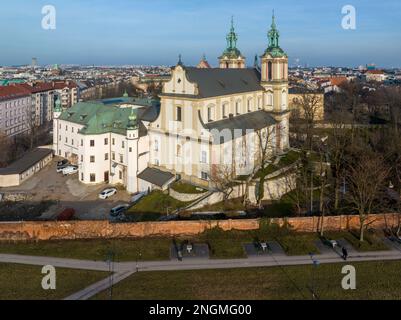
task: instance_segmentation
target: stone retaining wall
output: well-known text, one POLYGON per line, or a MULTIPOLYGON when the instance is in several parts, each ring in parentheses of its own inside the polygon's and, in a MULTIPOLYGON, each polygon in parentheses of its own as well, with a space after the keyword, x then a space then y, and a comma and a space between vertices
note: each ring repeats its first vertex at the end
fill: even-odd
POLYGON ((200 198, 206 194, 208 192, 196 193, 181 193, 176 191, 171 188, 169 188, 169 195, 177 200, 181 201, 182 202, 192 202, 200 198))
MULTIPOLYGON (((0 240, 11 240, 18 241, 35 240, 33 241, 44 240, 80 239, 113 238, 142 237, 151 236, 165 236, 196 235, 210 228, 219 227, 224 230, 254 230, 259 228, 260 219, 245 219, 241 220, 201 221, 179 221, 128 223, 112 224, 107 221, 81 221, 59 222, 55 221, 51 222, 20 222, 0 223, 0 240)), ((317 232, 320 228, 321 222, 320 217, 307 217, 303 218, 289 218, 285 219, 281 218, 271 219, 271 222, 282 226, 287 223, 296 231, 301 232, 317 232)), ((359 220, 358 216, 334 216, 324 218, 325 226, 325 230, 337 231, 351 229, 359 227, 359 220)), ((381 214, 368 216, 368 221, 369 227, 380 229, 398 226, 400 214, 381 214)))

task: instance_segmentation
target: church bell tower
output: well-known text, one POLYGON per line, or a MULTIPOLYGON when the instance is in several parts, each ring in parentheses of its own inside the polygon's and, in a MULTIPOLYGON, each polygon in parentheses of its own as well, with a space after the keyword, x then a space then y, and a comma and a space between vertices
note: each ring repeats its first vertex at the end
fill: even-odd
POLYGON ((237 48, 238 35, 235 32, 233 17, 231 20, 231 27, 229 32, 226 38, 227 42, 227 46, 223 53, 219 58, 219 64, 220 68, 246 68, 245 61, 245 57, 242 56, 241 52, 237 48))

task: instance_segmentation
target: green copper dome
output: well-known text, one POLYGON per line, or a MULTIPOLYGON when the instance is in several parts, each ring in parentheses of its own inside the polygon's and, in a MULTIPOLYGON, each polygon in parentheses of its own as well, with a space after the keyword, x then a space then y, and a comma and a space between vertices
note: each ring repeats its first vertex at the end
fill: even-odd
POLYGON ((279 39, 280 35, 278 30, 276 26, 275 19, 274 10, 273 12, 271 28, 268 33, 269 45, 267 49, 265 51, 265 55, 270 55, 273 57, 287 57, 286 53, 283 51, 279 45, 279 39))
POLYGON ((243 56, 242 55, 240 51, 241 50, 238 50, 236 46, 237 46, 238 37, 236 33, 235 34, 234 21, 232 17, 231 21, 231 25, 230 32, 228 33, 226 38, 227 42, 227 46, 225 50, 220 58, 222 58, 226 57, 231 59, 235 59, 243 56))
POLYGON ((137 118, 137 114, 136 109, 132 108, 131 111, 131 113, 128 118, 129 120, 127 125, 127 129, 136 129, 138 127, 137 118))

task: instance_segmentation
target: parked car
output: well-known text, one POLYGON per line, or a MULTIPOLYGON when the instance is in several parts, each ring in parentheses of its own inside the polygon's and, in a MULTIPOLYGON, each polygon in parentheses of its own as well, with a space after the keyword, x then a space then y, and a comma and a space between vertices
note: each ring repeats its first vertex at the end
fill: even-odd
POLYGON ((144 192, 137 192, 139 193, 135 193, 131 198, 131 204, 135 204, 148 193, 144 192))
POLYGON ((70 164, 68 160, 64 159, 65 160, 59 161, 57 163, 56 172, 59 173, 63 171, 66 167, 70 166, 70 164))
POLYGON ((112 196, 117 193, 117 189, 115 188, 109 188, 104 190, 99 194, 99 198, 102 199, 106 199, 112 196))
POLYGON ((129 205, 127 204, 121 204, 115 207, 110 210, 110 216, 115 218, 116 217, 120 216, 128 209, 129 205))
POLYGON ((78 167, 76 166, 69 166, 65 167, 62 171, 62 173, 65 177, 67 175, 71 175, 77 173, 78 173, 78 167))
POLYGON ((57 162, 57 167, 62 166, 68 165, 69 163, 70 162, 66 159, 64 159, 62 160, 57 162))
POLYGON ((71 208, 66 208, 57 216, 56 220, 59 221, 67 221, 72 220, 75 214, 75 209, 71 208))

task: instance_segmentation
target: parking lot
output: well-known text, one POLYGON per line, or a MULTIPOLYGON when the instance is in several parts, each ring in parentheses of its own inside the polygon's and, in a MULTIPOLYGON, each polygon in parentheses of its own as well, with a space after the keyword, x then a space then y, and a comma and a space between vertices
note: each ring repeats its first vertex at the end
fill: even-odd
POLYGON ((86 220, 98 220, 107 219, 110 209, 119 204, 129 203, 130 196, 125 190, 118 190, 117 194, 106 200, 98 199, 98 193, 108 186, 104 184, 92 186, 85 185, 78 181, 78 174, 63 177, 61 173, 56 173, 56 165, 59 158, 54 158, 52 162, 41 171, 18 187, 4 188, 0 188, 0 193, 5 192, 24 192, 32 196, 30 201, 40 203, 41 201, 52 200, 58 203, 53 206, 40 218, 49 219, 55 218, 62 209, 68 207, 74 208, 76 212, 75 218, 86 220))

